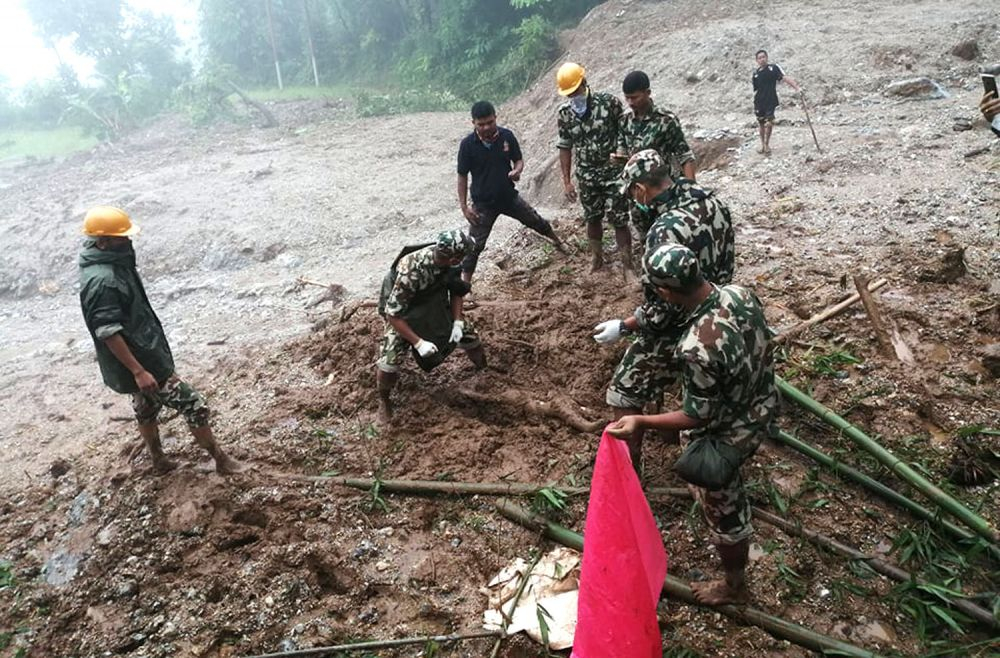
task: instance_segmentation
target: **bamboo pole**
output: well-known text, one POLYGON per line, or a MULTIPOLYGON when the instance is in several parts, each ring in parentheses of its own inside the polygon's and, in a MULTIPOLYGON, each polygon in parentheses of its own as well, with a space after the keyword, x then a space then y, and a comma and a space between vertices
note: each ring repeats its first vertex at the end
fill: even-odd
POLYGON ((783 396, 805 409, 836 429, 859 446, 874 456, 879 462, 920 491, 937 505, 964 523, 979 535, 994 544, 1000 542, 1000 534, 984 519, 970 510, 922 476, 870 437, 823 405, 805 394, 781 378, 776 376, 776 383, 783 396))
MULTIPOLYGON (((886 577, 899 582, 913 582, 917 584, 928 584, 925 580, 919 578, 889 562, 868 554, 822 534, 817 531, 789 521, 754 506, 752 510, 754 517, 774 526, 790 535, 803 538, 817 545, 854 560, 862 561, 876 572, 886 577)), ((952 607, 985 625, 994 628, 1000 628, 1000 624, 991 612, 965 598, 956 598, 947 600, 952 607)))
MULTIPOLYGON (((774 338, 772 342, 778 344, 786 342, 810 327, 825 321, 842 313, 861 300, 859 294, 855 293, 840 302, 787 329, 774 338)), ((888 284, 887 280, 880 279, 868 285, 869 292, 873 292, 888 284)))
MULTIPOLYGON (((818 652, 829 652, 838 655, 862 658, 877 658, 877 654, 821 634, 814 631, 748 606, 723 605, 709 608, 739 622, 751 624, 763 629, 779 639, 783 639, 818 652)), ((584 550, 583 536, 544 519, 507 500, 497 502, 497 510, 507 518, 529 529, 542 532, 552 540, 580 551, 584 550)), ((687 585, 667 574, 662 590, 668 596, 692 605, 700 605, 687 585)))
MULTIPOLYGON (((845 479, 851 480, 867 488, 888 502, 898 505, 922 520, 939 524, 955 537, 965 541, 975 541, 979 538, 973 533, 942 518, 936 513, 869 476, 843 463, 786 432, 780 431, 775 439, 782 443, 809 457, 820 464, 829 468, 845 479)), ((1000 559, 1000 547, 988 546, 995 558, 1000 559)))
POLYGON ((318 70, 312 34, 312 22, 311 13, 308 6, 308 0, 301 0, 302 8, 304 16, 308 47, 314 78, 314 86, 319 88, 320 84, 318 74, 318 70))
POLYGON ((499 631, 485 631, 475 633, 417 637, 391 640, 371 641, 340 645, 314 648, 249 656, 244 658, 300 658, 320 656, 337 652, 355 651, 395 647, 416 644, 425 644, 429 642, 442 643, 462 641, 464 640, 502 637, 503 633, 499 631))
POLYGON ((523 575, 508 610, 506 615, 502 615, 502 603, 500 606, 502 617, 502 629, 503 635, 497 638, 490 654, 490 658, 496 658, 502 645, 508 627, 533 570, 540 560, 542 556, 541 550, 535 556, 523 575))
MULTIPOLYGON (((284 478, 307 482, 330 483, 368 491, 378 482, 381 491, 404 494, 496 495, 505 496, 531 496, 546 488, 553 488, 569 495, 581 495, 589 493, 589 487, 562 487, 552 484, 505 482, 482 483, 414 480, 381 480, 335 476, 315 476, 285 475, 284 478)), ((653 487, 646 491, 647 495, 688 496, 690 491, 684 487, 653 487)))
POLYGON ((268 25, 270 42, 272 50, 273 58, 279 90, 283 90, 283 83, 280 65, 278 57, 273 20, 272 13, 271 0, 264 0, 268 25))

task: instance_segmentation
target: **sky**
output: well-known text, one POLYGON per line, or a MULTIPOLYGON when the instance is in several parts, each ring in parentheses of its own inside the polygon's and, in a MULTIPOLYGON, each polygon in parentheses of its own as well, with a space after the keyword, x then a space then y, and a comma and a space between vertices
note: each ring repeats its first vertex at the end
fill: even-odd
MULTIPOLYGON (((38 36, 21 0, 0 0, 0 79, 9 87, 18 88, 33 79, 46 79, 55 77, 57 66, 56 56, 43 43, 38 36)), ((174 19, 180 39, 192 47, 197 41, 197 0, 126 0, 126 4, 135 9, 171 15, 174 19)), ((92 63, 85 58, 77 56, 72 50, 72 37, 56 45, 61 55, 85 79, 93 69, 92 63)))

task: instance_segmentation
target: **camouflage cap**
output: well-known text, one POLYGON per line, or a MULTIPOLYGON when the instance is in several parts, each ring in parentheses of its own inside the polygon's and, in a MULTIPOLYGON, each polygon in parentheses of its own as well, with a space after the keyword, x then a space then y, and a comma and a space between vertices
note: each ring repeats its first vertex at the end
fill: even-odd
POLYGON ((436 252, 447 258, 452 258, 464 256, 472 252, 475 247, 475 239, 459 230, 443 231, 438 235, 435 246, 436 252))
POLYGON ((646 149, 636 153, 630 157, 625 165, 620 177, 623 181, 620 186, 620 193, 627 194, 629 187, 639 179, 653 171, 664 166, 666 163, 660 154, 655 149, 646 149))
POLYGON ((697 258, 693 252, 685 246, 677 244, 664 244, 657 247, 646 255, 643 261, 643 281, 654 286, 672 289, 687 289, 700 278, 700 268, 697 258))

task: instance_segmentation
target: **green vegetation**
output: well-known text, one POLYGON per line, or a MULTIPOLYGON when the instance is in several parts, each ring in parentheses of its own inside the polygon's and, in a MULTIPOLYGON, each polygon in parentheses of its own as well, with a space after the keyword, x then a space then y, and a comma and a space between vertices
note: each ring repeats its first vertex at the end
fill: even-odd
POLYGON ((331 85, 318 87, 310 85, 298 85, 296 86, 286 86, 280 90, 275 87, 261 87, 246 90, 248 95, 255 100, 262 101, 284 101, 318 99, 335 98, 353 98, 359 91, 358 87, 347 85, 331 85))
POLYGON ((12 158, 29 156, 42 157, 62 156, 90 148, 98 142, 97 138, 79 126, 63 126, 49 129, 6 131, 0 144, 0 161, 12 158))

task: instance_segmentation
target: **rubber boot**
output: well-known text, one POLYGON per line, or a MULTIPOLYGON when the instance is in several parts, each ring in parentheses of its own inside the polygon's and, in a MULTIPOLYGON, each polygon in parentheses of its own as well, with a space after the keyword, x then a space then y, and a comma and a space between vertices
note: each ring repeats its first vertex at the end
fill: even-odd
POLYGON ((381 370, 377 370, 377 387, 379 396, 378 413, 378 420, 381 425, 387 425, 391 423, 394 410, 391 400, 391 393, 399 378, 399 372, 386 372, 381 370))
POLYGON ((140 435, 143 440, 150 455, 154 470, 161 474, 166 473, 176 468, 176 463, 168 459, 163 451, 158 429, 158 425, 155 421, 148 424, 142 424, 138 426, 140 435))
POLYGON ((472 362, 477 370, 484 370, 487 366, 485 352, 481 344, 477 347, 466 349, 465 352, 468 357, 472 362))
POLYGON ((246 471, 249 467, 228 455, 218 444, 215 439, 210 426, 206 425, 201 427, 191 429, 192 434, 196 444, 206 450, 211 455, 215 462, 217 473, 226 475, 240 473, 246 471))
POLYGON ((603 229, 600 222, 588 222, 586 227, 592 259, 592 271, 596 271, 602 268, 604 264, 603 257, 603 243, 602 245, 603 229))
POLYGON ((629 226, 615 228, 615 236, 618 249, 623 268, 623 275, 627 283, 632 283, 636 281, 636 274, 633 263, 632 252, 632 238, 629 226))

